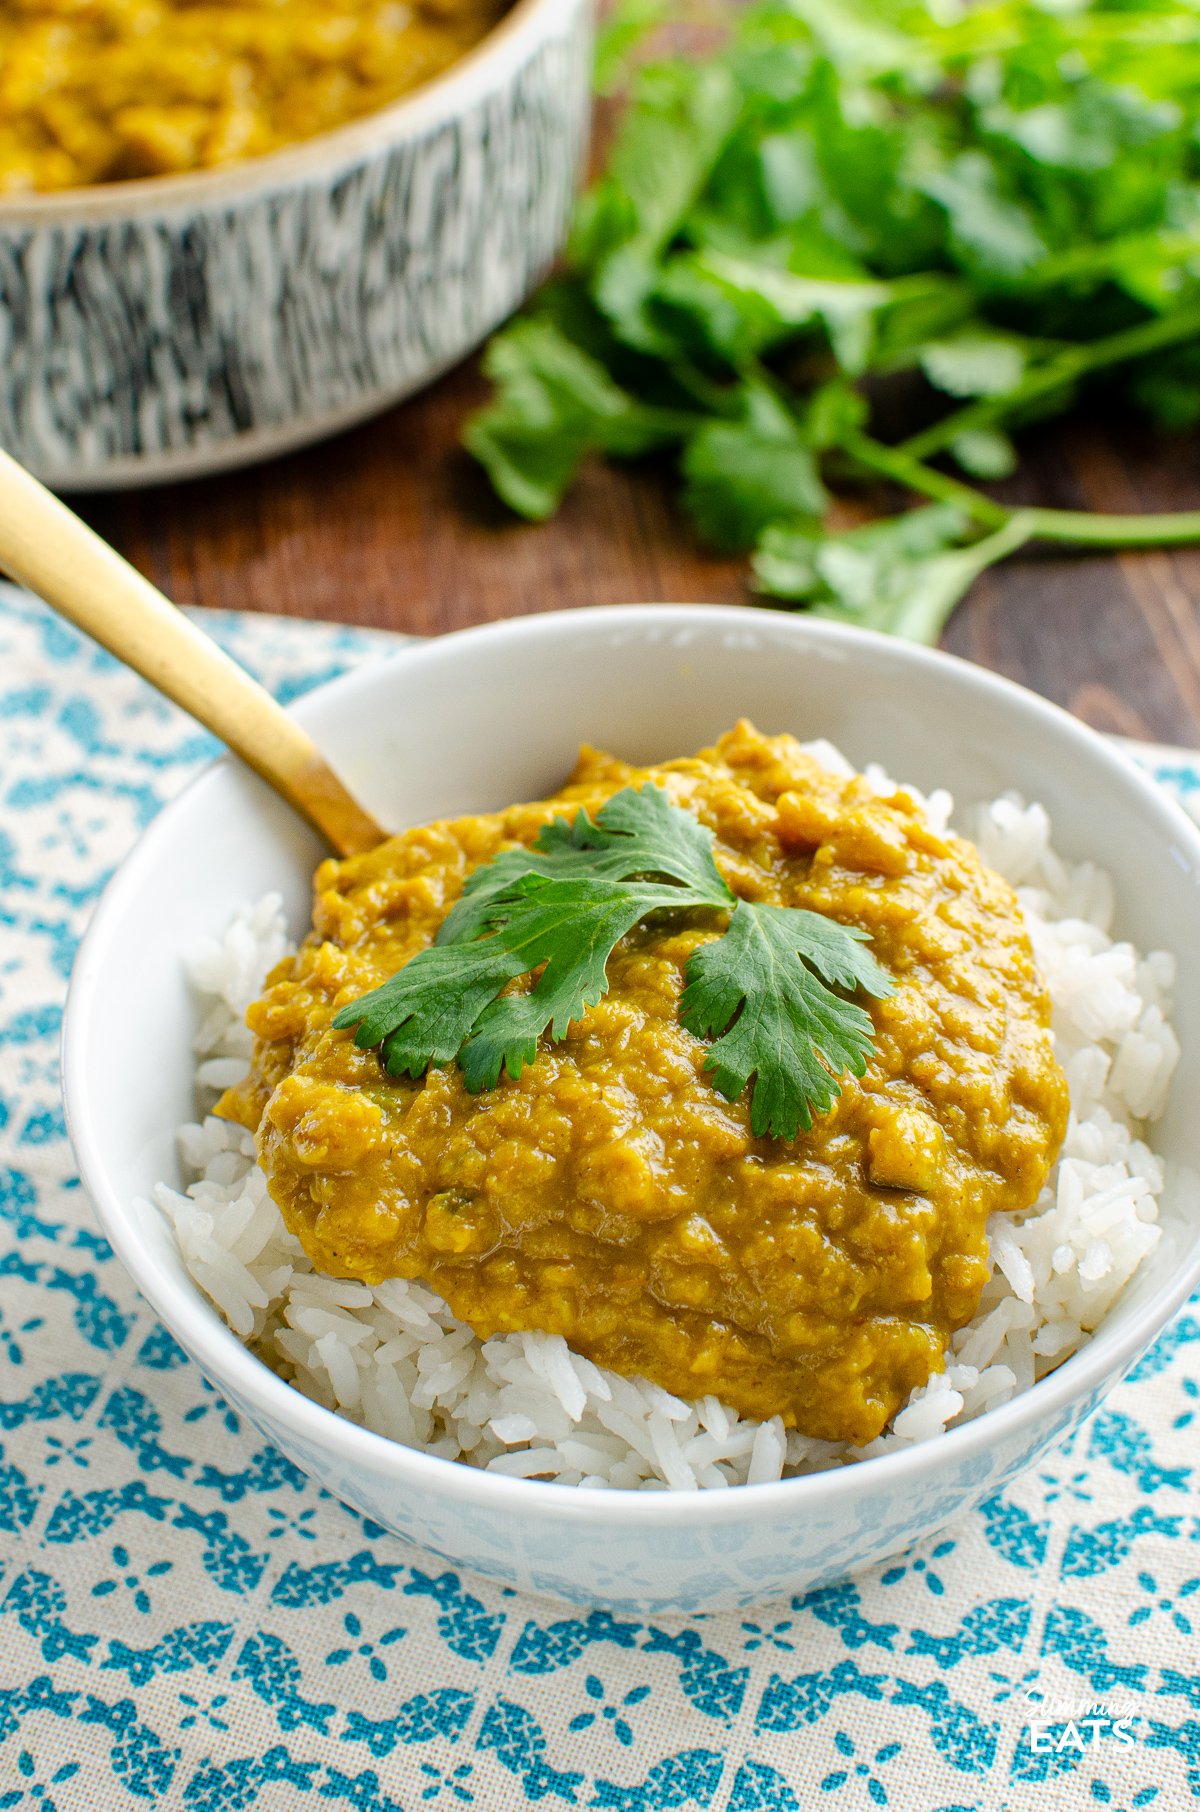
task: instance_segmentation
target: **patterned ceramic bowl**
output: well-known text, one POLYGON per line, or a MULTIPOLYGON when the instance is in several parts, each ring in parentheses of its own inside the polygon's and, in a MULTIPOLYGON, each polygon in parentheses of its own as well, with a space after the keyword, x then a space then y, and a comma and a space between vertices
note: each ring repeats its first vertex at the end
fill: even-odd
POLYGON ((1120 927, 1143 948, 1168 947, 1178 955, 1175 1025, 1184 1051, 1154 1143, 1171 1165, 1162 1218, 1168 1233, 1105 1324, 1076 1355, 1027 1393, 940 1438, 854 1466, 784 1482, 689 1494, 588 1491, 488 1474, 391 1443, 317 1407, 250 1355, 192 1283, 162 1217, 144 1204, 158 1178, 179 1178, 172 1127, 194 1114, 191 1041, 197 1012, 183 980, 181 950, 225 923, 239 903, 280 889, 296 932, 307 928, 317 841, 262 784, 230 758, 218 762, 162 812, 109 888, 81 950, 70 989, 64 1047, 68 1121, 82 1173, 107 1237, 169 1329, 238 1412, 324 1486, 419 1549, 523 1589, 640 1611, 724 1609, 789 1594, 904 1549, 1005 1487, 1088 1414, 1200 1281, 1200 1243, 1187 1172, 1200 1172, 1200 972, 1200 831, 1106 742, 1053 706, 990 674, 937 653, 826 624, 743 609, 656 606, 583 611, 515 620, 409 648, 310 694, 296 712, 383 822, 398 826, 547 794, 571 767, 580 740, 599 742, 640 763, 701 747, 743 712, 765 729, 831 738, 861 765, 872 760, 928 789, 949 782, 965 803, 1015 788, 1048 804, 1066 857, 1100 856, 1115 876, 1120 927))
POLYGON ((501 25, 444 76, 377 114, 286 150, 230 168, 0 202, 0 445, 59 489, 89 489, 183 477, 244 464, 330 435, 418 388, 471 349, 528 295, 560 246, 588 134, 592 0, 518 0, 501 25))

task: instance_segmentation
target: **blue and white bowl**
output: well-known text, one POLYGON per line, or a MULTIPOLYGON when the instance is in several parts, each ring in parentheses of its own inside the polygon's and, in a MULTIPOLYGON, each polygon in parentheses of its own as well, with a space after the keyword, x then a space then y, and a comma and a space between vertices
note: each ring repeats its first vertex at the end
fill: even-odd
POLYGON ((948 656, 820 622, 742 609, 652 605, 521 618, 412 647, 311 693, 296 712, 381 822, 396 827, 544 795, 559 785, 585 740, 642 763, 702 747, 744 712, 764 729, 832 739, 860 766, 873 761, 929 790, 948 781, 965 804, 1014 788, 1047 804, 1068 859, 1099 858, 1114 877, 1121 935, 1177 954, 1174 1022, 1183 1053, 1153 1142, 1169 1163, 1161 1242, 1095 1334, 1057 1370, 1023 1394, 942 1436, 852 1466, 769 1484, 695 1493, 595 1491, 498 1475, 403 1447, 320 1408, 274 1374, 238 1340, 189 1276, 166 1220, 147 1202, 158 1179, 181 1181, 173 1128, 195 1114, 192 1043, 198 1011, 184 980, 182 951, 227 923, 239 904, 279 890, 297 936, 310 924, 311 870, 322 853, 316 838, 254 775, 226 757, 164 809, 109 887, 76 962, 63 1037, 68 1120, 83 1179, 109 1241, 173 1335, 248 1422, 329 1490, 423 1552, 518 1588, 636 1611, 694 1611, 745 1606, 830 1580, 910 1546, 1008 1485, 1089 1414, 1200 1282, 1200 1242, 1188 1176, 1200 1172, 1200 999, 1200 832, 1170 800, 1102 739, 1041 698, 948 656))
POLYGON ((593 0, 517 0, 512 11, 484 41, 443 76, 379 113, 275 154, 219 170, 0 201, 0 445, 58 489, 91 489, 191 476, 245 464, 331 435, 423 386, 482 340, 537 284, 561 244, 587 142, 593 0))

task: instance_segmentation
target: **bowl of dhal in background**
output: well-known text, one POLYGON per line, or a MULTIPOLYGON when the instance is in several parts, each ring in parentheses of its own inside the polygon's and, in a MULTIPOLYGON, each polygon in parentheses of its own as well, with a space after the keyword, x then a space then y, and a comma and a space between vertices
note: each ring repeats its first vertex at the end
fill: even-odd
MULTIPOLYGON (((995 820, 1015 879, 1039 887, 1038 862, 1047 862, 1068 919, 1073 1016, 1087 1018, 1136 951, 1174 953, 1172 1019, 1179 1061, 1146 1135, 1166 1170, 1142 1148, 1132 1168, 1155 1172, 1157 1234, 1087 1337, 1046 1375, 946 1432, 918 1431, 868 1458, 796 1475, 729 1483, 726 1489, 603 1489, 486 1469, 379 1433, 305 1394, 240 1339, 196 1279, 163 1200, 192 1180, 174 1129, 210 1109, 214 1095, 195 1092, 196 1040, 212 1009, 188 984, 184 958, 198 940, 220 939, 241 907, 274 892, 297 939, 309 928, 319 841, 251 772, 226 757, 163 810, 109 887, 76 961, 64 1029, 64 1094, 79 1168, 108 1240, 166 1326, 240 1415, 321 1484, 416 1548, 510 1585, 574 1601, 665 1613, 745 1606, 836 1578, 901 1550, 1007 1486, 1090 1413, 1200 1281, 1195 1175, 1200 1171, 1200 957, 1193 932, 1200 900, 1200 832, 1171 801, 1098 735, 1014 684, 942 654, 818 621, 714 607, 658 606, 585 610, 518 619, 415 646, 319 689, 296 712, 380 822, 394 829, 549 795, 563 783, 585 741, 641 765, 704 747, 743 713, 765 731, 834 742, 857 769, 875 763, 929 793, 950 783, 965 829, 973 807, 1014 791, 1047 807, 1057 856, 1036 854, 1047 822, 1009 803, 995 820)), ((1070 1014, 1058 1030, 1077 1105, 1133 1052, 1071 1054, 1070 1014)), ((1080 1260, 1087 1273, 1105 1240, 1087 1229, 1080 1260)), ((1134 1177, 1114 1188, 1104 1214, 1119 1218, 1134 1177)))
MULTIPOLYGON (((0 446, 59 489, 91 489, 191 476, 248 463, 335 433, 422 386, 480 342, 535 286, 560 247, 587 142, 593 0, 477 0, 484 33, 431 78, 388 105, 313 136, 312 116, 338 118, 338 43, 318 43, 326 72, 302 90, 306 125, 227 105, 220 128, 241 138, 202 150, 188 142, 202 109, 155 105, 170 73, 147 85, 145 105, 120 110, 120 148, 106 163, 95 121, 58 97, 49 126, 21 134, 21 107, 35 107, 40 65, 0 59, 0 446), (172 170, 205 155, 216 167, 128 176, 126 170, 172 170)), ((383 9, 380 26, 455 13, 476 0, 383 9)), ((330 23, 309 10, 307 30, 327 33, 330 23)), ((213 58, 212 46, 187 44, 181 54, 213 58)), ((22 21, 0 22, 0 44, 22 21)))

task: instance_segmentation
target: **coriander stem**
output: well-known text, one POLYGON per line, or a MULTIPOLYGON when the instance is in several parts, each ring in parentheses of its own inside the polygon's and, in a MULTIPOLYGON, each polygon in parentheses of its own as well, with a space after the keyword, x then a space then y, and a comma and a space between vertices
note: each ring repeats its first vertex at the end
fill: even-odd
POLYGON ((839 442, 841 450, 860 465, 889 478, 911 490, 958 508, 971 520, 996 533, 1019 521, 1021 530, 1012 547, 1033 539, 1083 546, 1118 548, 1169 546, 1200 542, 1200 511, 1135 514, 1110 514, 1032 507, 1008 510, 973 488, 928 467, 910 455, 904 447, 890 448, 861 433, 852 433, 839 442))
POLYGON ((1110 239, 1081 243, 1051 254, 1022 276, 1020 285, 1034 295, 1064 283, 1110 276, 1123 257, 1149 254, 1163 267, 1178 266, 1194 259, 1200 250, 1200 236, 1196 232, 1141 230, 1110 239))
POLYGON ((897 450, 917 460, 924 460, 943 450, 964 433, 996 425, 1026 405, 1093 372, 1145 356, 1151 352, 1200 337, 1200 304, 1117 332, 1091 344, 1064 348, 1026 375, 1014 388, 999 395, 982 398, 954 411, 903 443, 897 450))
POLYGON ((893 633, 930 646, 936 645, 950 617, 964 593, 983 571, 1012 554, 1029 541, 1035 532, 1030 520, 1031 512, 1017 511, 1011 515, 1007 523, 959 552, 943 558, 958 570, 948 586, 934 581, 918 588, 892 625, 893 633))
POLYGON ((1200 511, 1135 514, 1096 514, 1091 512, 1033 508, 1020 512, 1031 523, 1030 536, 1055 542, 1115 548, 1169 546, 1200 542, 1200 511))
POLYGON ((857 431, 844 436, 838 443, 840 450, 858 464, 911 490, 956 507, 971 519, 990 529, 1002 529, 1010 520, 1013 513, 973 488, 925 465, 902 447, 891 447, 857 431))

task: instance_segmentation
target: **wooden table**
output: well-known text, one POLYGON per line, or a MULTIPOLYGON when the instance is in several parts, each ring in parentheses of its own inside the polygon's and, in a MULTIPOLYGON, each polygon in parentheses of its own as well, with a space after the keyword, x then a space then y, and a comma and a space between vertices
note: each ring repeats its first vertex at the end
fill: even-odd
MULTIPOLYGON (((333 442, 246 472, 157 490, 84 500, 94 525, 177 601, 328 619, 430 634, 519 613, 588 604, 656 600, 750 602, 744 561, 714 557, 700 546, 673 505, 668 474, 597 467, 588 471, 555 522, 535 527, 511 518, 457 442, 462 421, 487 392, 472 360, 419 397, 333 442)), ((1122 555, 1029 554, 985 575, 950 626, 944 645, 1045 693, 1099 728, 1200 747, 1200 550, 1122 555)), ((1019 477, 1000 496, 1109 511, 1195 508, 1200 501, 1200 439, 1157 438, 1134 422, 1113 423, 1096 414, 1033 433, 1019 477)))

